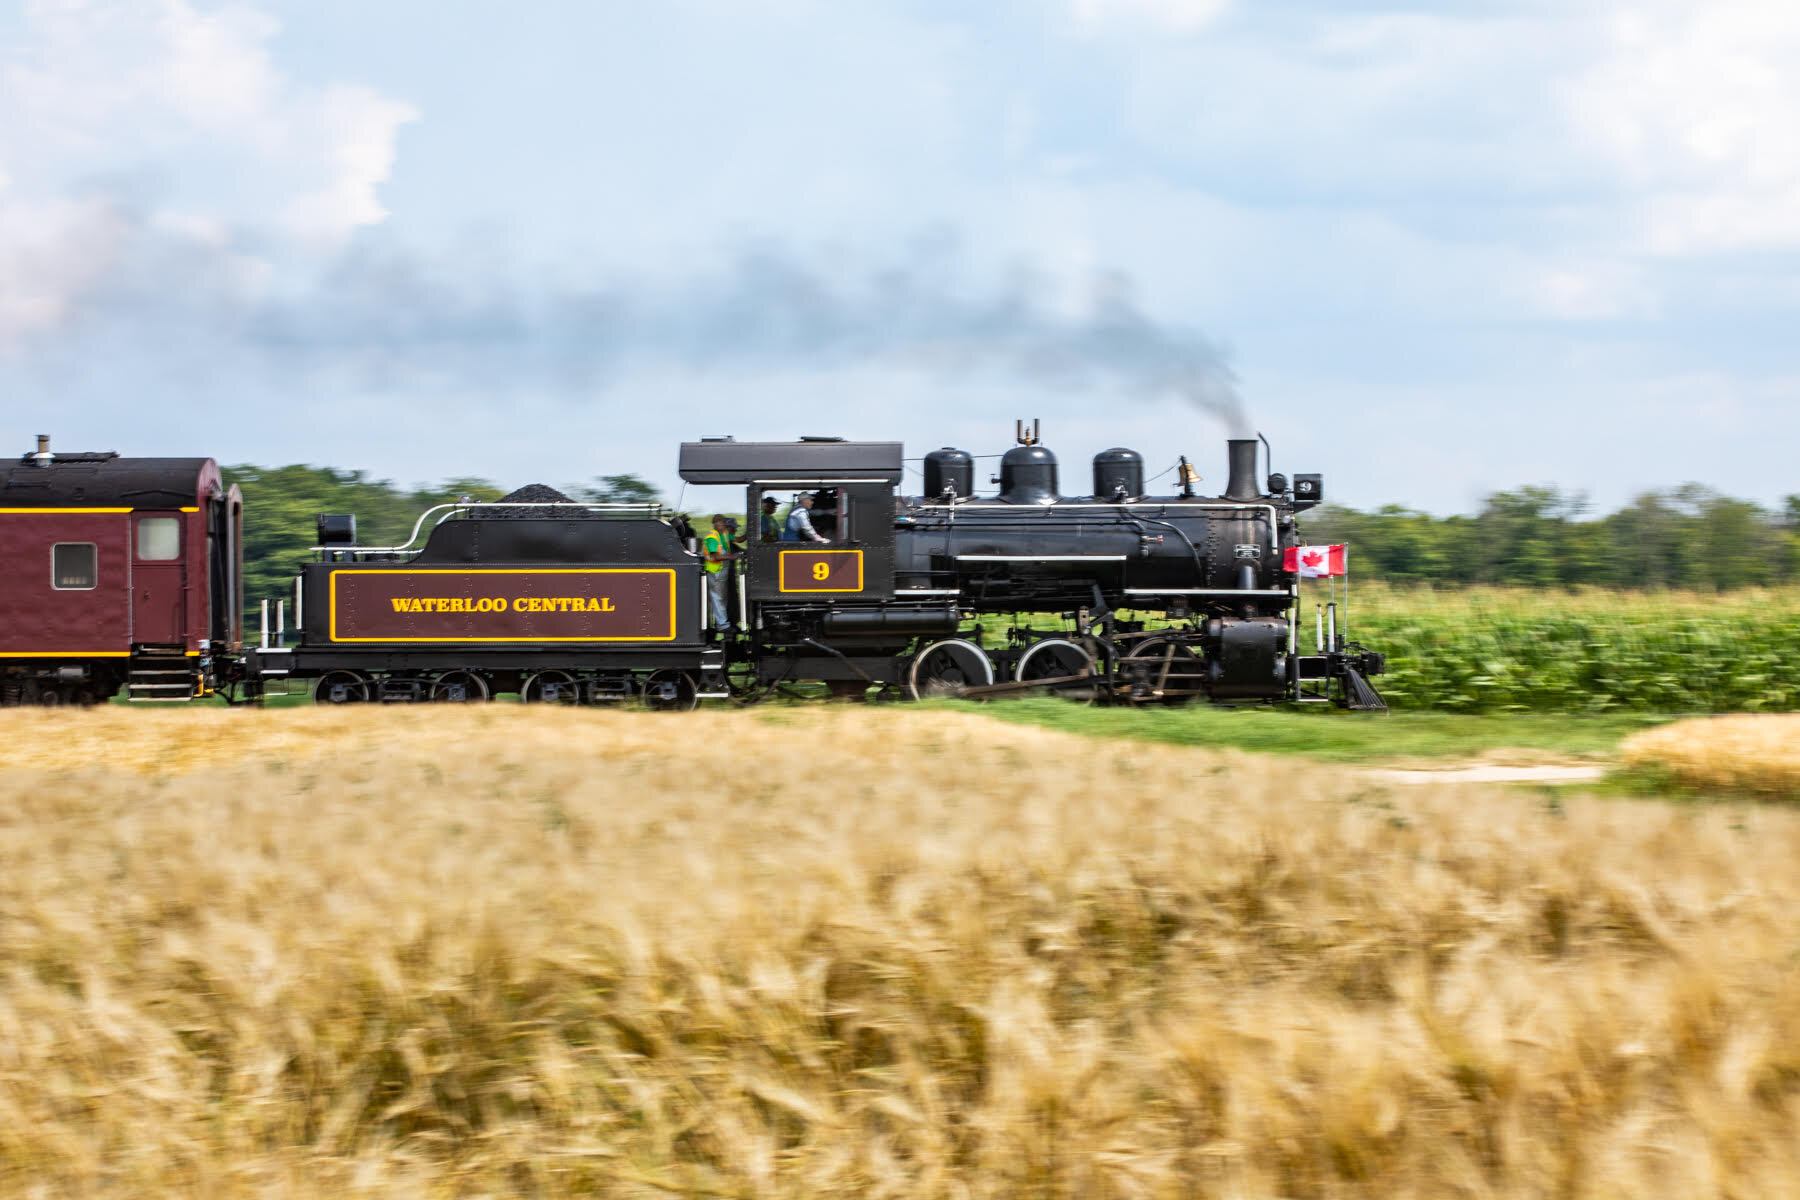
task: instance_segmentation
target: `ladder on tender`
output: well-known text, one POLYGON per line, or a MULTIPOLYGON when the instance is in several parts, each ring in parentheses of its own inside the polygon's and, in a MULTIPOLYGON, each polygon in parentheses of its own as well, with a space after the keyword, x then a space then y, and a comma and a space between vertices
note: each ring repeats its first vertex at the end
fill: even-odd
POLYGON ((130 702, 185 702, 193 700, 198 693, 198 674, 186 659, 171 660, 145 659, 133 664, 127 677, 127 697, 130 702))

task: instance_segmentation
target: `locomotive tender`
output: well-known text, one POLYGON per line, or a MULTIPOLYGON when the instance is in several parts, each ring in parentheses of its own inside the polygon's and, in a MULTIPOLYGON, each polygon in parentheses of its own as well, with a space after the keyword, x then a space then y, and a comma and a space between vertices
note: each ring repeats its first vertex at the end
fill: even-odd
POLYGON ((747 540, 729 571, 733 628, 711 629, 706 568, 686 518, 655 505, 585 504, 536 486, 495 502, 446 504, 424 513, 403 545, 359 545, 353 516, 322 514, 312 561, 300 565, 291 598, 262 602, 262 632, 254 645, 242 635, 242 499, 210 459, 124 459, 113 453, 51 454, 46 440, 0 474, 0 703, 94 703, 124 690, 131 700, 185 701, 217 691, 254 703, 276 682, 302 681, 317 702, 477 701, 515 690, 529 703, 641 702, 681 710, 707 698, 757 699, 797 682, 826 683, 834 694, 981 695, 1046 688, 1078 699, 1154 704, 1296 701, 1384 709, 1369 682, 1383 659, 1318 620, 1309 652, 1300 648, 1300 590, 1282 555, 1299 541, 1295 517, 1323 499, 1319 475, 1257 477, 1258 440, 1230 440, 1228 484, 1219 496, 1195 495, 1193 470, 1181 459, 1178 495, 1149 495, 1141 455, 1118 447, 1094 456, 1091 494, 1062 496, 1056 457, 1020 422, 1017 443, 1000 458, 997 495, 977 495, 972 455, 946 447, 923 457, 923 494, 901 497, 902 445, 815 437, 782 443, 706 439, 681 445, 678 471, 688 484, 742 487, 746 512, 809 495, 820 542, 747 540))
POLYGON ((706 439, 681 445, 678 472, 688 484, 743 486, 746 512, 812 495, 812 522, 828 542, 747 540, 730 573, 734 629, 710 629, 704 566, 685 518, 650 505, 592 505, 519 493, 498 502, 448 504, 422 516, 409 542, 388 548, 356 545, 353 517, 321 516, 321 543, 294 583, 294 645, 263 645, 246 650, 242 679, 248 696, 272 679, 308 679, 319 702, 476 700, 515 690, 528 702, 589 703, 640 699, 657 708, 690 708, 702 698, 758 698, 791 682, 825 682, 836 695, 862 697, 872 688, 918 697, 1046 688, 1081 698, 1141 703, 1315 701, 1376 710, 1385 706, 1366 679, 1382 669, 1382 658, 1336 633, 1303 654, 1298 645, 1298 588, 1281 555, 1299 539, 1294 517, 1323 498, 1318 475, 1256 479, 1258 440, 1231 440, 1229 482, 1219 497, 1195 496, 1185 459, 1181 494, 1148 496, 1141 455, 1117 447, 1095 457, 1092 495, 1063 497, 1055 458, 1021 422, 1018 443, 1001 458, 997 496, 976 496, 973 456, 947 447, 924 457, 924 494, 901 498, 902 445, 816 437, 781 443, 706 439), (983 624, 1028 614, 1058 614, 1062 630, 983 624))

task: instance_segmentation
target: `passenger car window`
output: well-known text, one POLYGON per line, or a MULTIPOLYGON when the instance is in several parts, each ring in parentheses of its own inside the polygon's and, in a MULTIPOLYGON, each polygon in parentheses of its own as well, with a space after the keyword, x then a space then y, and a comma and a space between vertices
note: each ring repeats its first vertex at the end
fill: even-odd
POLYGON ((179 519, 174 517, 144 517, 139 519, 137 527, 137 557, 141 560, 172 560, 179 556, 179 519))
POLYGON ((52 587, 57 590, 91 590, 97 588, 97 551, 95 543, 60 543, 52 545, 52 587))

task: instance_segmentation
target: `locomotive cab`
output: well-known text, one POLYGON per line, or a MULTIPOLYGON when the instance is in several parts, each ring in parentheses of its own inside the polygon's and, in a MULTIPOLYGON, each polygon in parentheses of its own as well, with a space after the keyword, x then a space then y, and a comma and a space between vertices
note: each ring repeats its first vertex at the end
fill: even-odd
POLYGON ((745 485, 745 510, 754 519, 766 497, 775 499, 786 539, 785 518, 804 496, 812 498, 811 525, 827 541, 747 539, 739 566, 739 600, 746 605, 764 602, 886 600, 893 596, 895 488, 902 474, 900 443, 861 443, 815 438, 792 443, 744 443, 722 440, 682 444, 679 471, 685 482, 704 485, 745 485))

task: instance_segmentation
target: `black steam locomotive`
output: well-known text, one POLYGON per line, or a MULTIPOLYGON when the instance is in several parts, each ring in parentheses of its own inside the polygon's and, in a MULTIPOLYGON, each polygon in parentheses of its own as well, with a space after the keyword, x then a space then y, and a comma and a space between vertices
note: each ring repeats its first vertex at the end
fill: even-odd
POLYGON ((320 517, 320 544, 295 581, 291 645, 284 599, 243 661, 242 694, 253 699, 273 679, 308 679, 319 702, 476 700, 516 690, 529 702, 592 703, 638 699, 658 708, 689 708, 704 698, 753 699, 801 682, 826 683, 834 694, 981 695, 1046 688, 1080 699, 1141 703, 1312 701, 1370 710, 1386 707, 1366 679, 1382 671, 1382 657, 1318 625, 1310 653, 1299 647, 1299 590, 1282 552, 1298 543, 1295 516, 1323 499, 1319 475, 1257 477, 1258 441, 1230 441, 1228 485, 1219 497, 1195 495, 1193 469, 1182 459, 1179 495, 1148 496, 1141 455, 1115 448, 1094 457, 1092 495, 1063 497, 1056 458, 1020 423, 1017 444, 1001 458, 998 495, 977 496, 972 455, 947 447, 924 456, 924 494, 901 498, 902 445, 815 437, 787 444, 711 439, 682 444, 678 471, 688 484, 743 486, 748 514, 810 496, 811 540, 783 540, 754 530, 724 574, 731 623, 713 627, 706 567, 685 518, 649 505, 580 505, 556 494, 444 506, 425 515, 403 546, 358 546, 352 517, 320 517))

